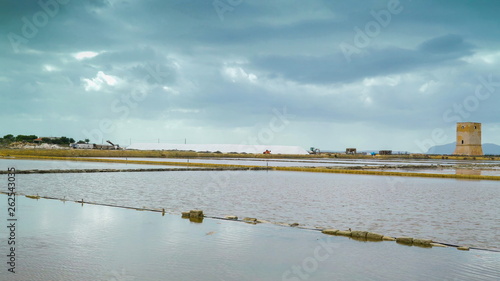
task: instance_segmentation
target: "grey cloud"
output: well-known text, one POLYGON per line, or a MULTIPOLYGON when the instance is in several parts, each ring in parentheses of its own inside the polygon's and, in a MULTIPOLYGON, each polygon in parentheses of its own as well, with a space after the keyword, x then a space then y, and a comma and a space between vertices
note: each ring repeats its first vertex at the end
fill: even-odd
MULTIPOLYGON (((164 1, 79 1, 73 0, 63 7, 18 53, 14 52, 7 37, 8 32, 21 33, 22 17, 30 18, 41 9, 36 1, 0 1, 0 90, 0 114, 5 122, 5 134, 33 127, 33 115, 42 120, 36 127, 45 135, 56 125, 77 133, 84 127, 91 127, 102 118, 120 120, 124 112, 114 112, 111 107, 114 101, 138 88, 147 93, 147 98, 131 109, 127 118, 157 124, 168 113, 168 121, 178 121, 184 127, 172 128, 170 134, 193 128, 208 136, 215 127, 225 135, 208 137, 223 141, 230 137, 234 128, 249 128, 267 121, 273 108, 287 107, 296 117, 294 122, 307 125, 295 135, 296 145, 309 146, 308 139, 321 138, 323 125, 350 124, 353 130, 345 135, 358 134, 362 129, 383 126, 387 136, 380 136, 380 141, 391 142, 390 134, 410 133, 447 124, 442 117, 443 112, 473 95, 478 82, 477 76, 493 75, 498 82, 500 35, 498 12, 500 1, 400 1, 404 9, 358 54, 353 54, 350 64, 337 46, 342 42, 352 42, 355 27, 363 28, 372 18, 370 11, 384 9, 389 1, 332 1, 322 0, 300 1, 242 1, 220 19, 211 1, 182 0, 164 1), (114 86, 108 85, 97 91, 85 91, 83 79, 94 79, 99 71, 118 77, 124 83, 114 86), (224 67, 240 68, 257 77, 253 82, 225 77, 224 67), (83 51, 100 52, 98 56, 79 61, 72 54, 83 51), (146 78, 157 67, 163 76, 160 80, 146 78), (397 82, 389 83, 386 77, 396 77, 397 82)), ((479 104, 480 109, 469 113, 474 120, 493 123, 497 122, 498 94, 479 104)), ((141 128, 132 126, 120 134, 143 132, 141 128)), ((328 147, 332 142, 325 140, 320 146, 328 147)), ((166 134, 162 128, 156 128, 157 134, 166 134)))
POLYGON ((380 49, 368 48, 363 55, 353 55, 352 61, 347 61, 342 53, 331 54, 320 56, 286 56, 276 55, 255 57, 252 61, 252 66, 272 75, 279 74, 289 79, 304 83, 329 83, 350 82, 365 78, 412 71, 423 67, 440 66, 444 64, 453 65, 464 64, 459 59, 473 54, 473 45, 464 41, 462 37, 455 35, 449 35, 426 40, 415 49, 408 49, 393 47, 380 49))
POLYGON ((446 35, 430 39, 420 44, 419 49, 424 52, 438 54, 446 54, 458 52, 464 54, 469 54, 472 48, 472 44, 466 43, 462 37, 458 35, 453 34, 446 35))

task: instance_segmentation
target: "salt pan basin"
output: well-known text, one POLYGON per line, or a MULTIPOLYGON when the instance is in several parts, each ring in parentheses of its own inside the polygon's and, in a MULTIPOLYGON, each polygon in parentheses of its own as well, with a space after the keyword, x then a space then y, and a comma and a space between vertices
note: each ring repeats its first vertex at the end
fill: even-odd
MULTIPOLYGON (((476 250, 459 251, 454 248, 423 248, 399 245, 394 242, 359 242, 346 237, 329 236, 316 231, 265 224, 254 225, 236 221, 206 219, 201 223, 194 223, 178 216, 147 211, 142 211, 45 199, 36 200, 18 196, 16 200, 16 217, 15 274, 8 272, 7 255, 10 251, 7 244, 7 227, 0 228, 0 250, 2 262, 0 280, 239 280, 495 280, 500 274, 500 253, 476 250)), ((1 210, 7 211, 7 195, 1 194, 0 199, 1 210)))

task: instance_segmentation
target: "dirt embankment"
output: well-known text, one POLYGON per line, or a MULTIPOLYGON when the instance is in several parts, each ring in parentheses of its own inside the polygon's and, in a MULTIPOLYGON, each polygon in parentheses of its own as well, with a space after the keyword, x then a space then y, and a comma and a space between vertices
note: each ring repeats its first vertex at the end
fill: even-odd
POLYGON ((57 146, 57 148, 47 149, 37 145, 35 149, 33 144, 28 145, 24 144, 23 146, 14 148, 6 148, 0 149, 0 156, 37 156, 60 157, 115 157, 158 158, 247 158, 270 159, 399 159, 403 160, 428 159, 469 160, 491 160, 500 161, 500 156, 464 156, 407 154, 403 155, 379 155, 375 156, 367 155, 349 155, 337 153, 326 153, 306 155, 258 154, 234 153, 215 153, 187 151, 149 151, 127 150, 72 149, 57 146))

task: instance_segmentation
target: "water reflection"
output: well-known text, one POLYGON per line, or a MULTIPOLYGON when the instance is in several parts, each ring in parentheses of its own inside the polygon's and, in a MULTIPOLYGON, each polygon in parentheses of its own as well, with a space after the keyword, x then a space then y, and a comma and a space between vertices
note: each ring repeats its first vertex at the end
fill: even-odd
POLYGON ((198 218, 190 217, 188 218, 184 218, 182 219, 186 219, 193 223, 203 223, 204 218, 202 217, 198 218))
MULTIPOLYGON (((150 212, 91 205, 49 200, 34 200, 18 196, 20 227, 24 230, 17 233, 19 262, 16 275, 0 270, 0 280, 146 280, 367 280, 496 280, 500 273, 500 254, 491 252, 477 251, 462 252, 452 248, 434 248, 430 249, 402 246, 392 242, 359 242, 343 237, 328 236, 318 232, 263 224, 251 225, 233 221, 206 219, 202 224, 189 222, 177 216, 150 212)), ((5 209, 7 200, 5 195, 0 195, 0 208, 5 209)), ((0 243, 0 253, 6 253, 7 243, 0 243)))
POLYGON ((409 236, 456 244, 500 249, 498 214, 500 213, 500 190, 496 181, 467 181, 447 179, 378 176, 266 171, 217 171, 211 172, 199 171, 167 172, 78 174, 61 174, 58 178, 48 174, 30 175, 18 175, 19 192, 79 200, 137 207, 164 208, 169 213, 178 213, 191 209, 202 209, 207 215, 223 217, 227 215, 235 215, 239 217, 254 217, 270 221, 288 223, 297 222, 304 226, 371 231, 392 236, 409 236))
POLYGON ((138 169, 157 168, 161 167, 174 168, 177 166, 148 165, 142 164, 111 163, 101 162, 68 161, 50 160, 36 160, 14 159, 10 159, 0 158, 0 169, 5 170, 9 167, 16 167, 23 170, 32 170, 36 169, 41 170, 50 170, 59 169, 63 170, 76 169, 138 169))
MULTIPOLYGON (((396 165, 401 166, 420 166, 439 165, 443 167, 467 163, 482 166, 491 165, 498 166, 498 161, 473 161, 453 160, 441 159, 443 160, 429 159, 350 159, 318 158, 300 159, 289 158, 287 159, 274 159, 252 158, 192 158, 188 159, 182 158, 127 158, 129 159, 149 161, 154 161, 202 163, 224 164, 274 166, 360 166, 392 166, 396 165)), ((126 159, 124 158, 115 158, 105 157, 99 159, 126 159)))

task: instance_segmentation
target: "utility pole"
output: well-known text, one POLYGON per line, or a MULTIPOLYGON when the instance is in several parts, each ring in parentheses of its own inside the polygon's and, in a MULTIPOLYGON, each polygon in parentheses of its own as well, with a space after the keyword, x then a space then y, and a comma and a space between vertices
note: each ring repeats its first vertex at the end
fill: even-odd
POLYGON ((185 145, 187 142, 187 138, 185 138, 185 145))

